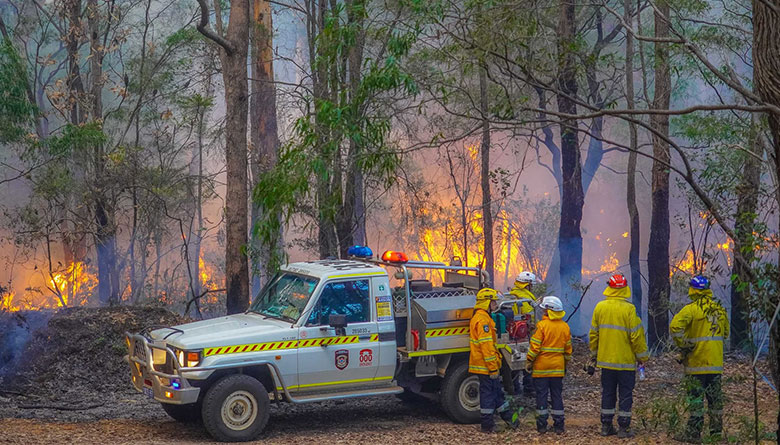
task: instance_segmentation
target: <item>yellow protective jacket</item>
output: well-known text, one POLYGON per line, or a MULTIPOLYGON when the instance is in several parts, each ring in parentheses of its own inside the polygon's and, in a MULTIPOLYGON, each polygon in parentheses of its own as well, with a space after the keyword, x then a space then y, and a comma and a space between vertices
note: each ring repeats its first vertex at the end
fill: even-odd
POLYGON ((485 375, 497 373, 501 366, 501 358, 496 346, 497 339, 496 334, 495 323, 485 308, 476 307, 470 322, 470 341, 469 372, 475 374, 483 374, 485 375))
POLYGON ((550 310, 537 325, 537 329, 530 341, 530 349, 526 358, 533 363, 532 377, 564 377, 566 364, 570 360, 572 352, 572 343, 569 325, 561 319, 565 315, 565 311, 554 311, 550 310))
MULTIPOLYGON (((533 300, 535 302, 537 300, 534 294, 529 290, 527 288, 530 283, 522 283, 515 280, 514 287, 510 290, 510 294, 517 299, 526 298, 533 300)), ((534 309, 532 305, 526 302, 522 302, 519 313, 524 315, 531 313, 533 322, 534 309)), ((513 308, 516 315, 518 312, 516 304, 513 308)))
POLYGON ((685 356, 683 361, 685 373, 690 375, 703 374, 723 374, 723 341, 729 337, 729 323, 726 311, 718 302, 713 299, 711 290, 691 289, 689 291, 689 296, 693 301, 685 306, 682 310, 673 317, 669 328, 671 336, 678 347, 685 351, 690 351, 685 356))
POLYGON ((608 287, 604 292, 606 299, 598 303, 594 309, 589 337, 591 350, 597 360, 597 367, 615 370, 635 370, 637 360, 646 361, 649 355, 643 327, 634 305, 627 300, 631 296, 630 287, 616 289, 608 287))

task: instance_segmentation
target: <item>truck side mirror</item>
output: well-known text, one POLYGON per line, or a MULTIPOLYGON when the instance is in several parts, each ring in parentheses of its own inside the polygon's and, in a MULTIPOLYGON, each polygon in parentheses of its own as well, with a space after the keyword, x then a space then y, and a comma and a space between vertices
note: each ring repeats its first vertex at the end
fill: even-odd
POLYGON ((346 335, 345 329, 347 325, 346 315, 342 314, 330 314, 328 318, 328 322, 331 327, 335 328, 337 335, 346 335))

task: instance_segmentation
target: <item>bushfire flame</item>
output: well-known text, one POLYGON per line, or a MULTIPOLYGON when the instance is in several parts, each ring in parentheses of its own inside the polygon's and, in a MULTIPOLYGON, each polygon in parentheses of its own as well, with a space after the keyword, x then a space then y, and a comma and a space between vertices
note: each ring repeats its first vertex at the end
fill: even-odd
POLYGON ((64 268, 50 273, 48 278, 44 280, 44 287, 27 286, 24 294, 20 295, 13 291, 9 290, 0 294, 0 310, 8 311, 54 309, 64 307, 87 305, 98 284, 97 275, 91 272, 86 264, 82 262, 73 262, 64 268))
MULTIPOLYGON (((468 225, 468 248, 464 252, 462 228, 449 226, 443 231, 439 230, 423 229, 418 250, 410 254, 411 258, 415 260, 450 263, 454 257, 460 258, 462 264, 474 267, 484 267, 483 224, 482 212, 473 211, 471 220, 468 225)), ((496 218, 498 222, 495 226, 494 236, 495 240, 494 251, 494 281, 498 283, 503 282, 507 285, 511 283, 516 275, 525 270, 533 271, 542 280, 547 272, 541 269, 547 265, 528 265, 520 254, 521 242, 519 235, 510 225, 508 215, 502 210, 496 218)))
MULTIPOLYGON (((202 290, 209 290, 213 291, 219 289, 219 285, 214 278, 214 267, 204 261, 202 255, 199 259, 199 278, 202 290)), ((210 304, 215 304, 219 302, 218 297, 216 293, 210 293, 203 297, 202 302, 210 304)))
POLYGON ((48 284, 50 288, 55 294, 57 298, 56 307, 65 307, 75 305, 86 305, 88 298, 93 292, 98 283, 97 277, 93 274, 87 271, 83 262, 73 262, 61 272, 52 273, 48 284))

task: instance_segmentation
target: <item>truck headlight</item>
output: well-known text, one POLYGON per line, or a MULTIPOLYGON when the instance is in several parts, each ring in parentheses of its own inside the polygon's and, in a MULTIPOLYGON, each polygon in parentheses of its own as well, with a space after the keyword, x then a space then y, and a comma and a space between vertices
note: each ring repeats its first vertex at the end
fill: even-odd
POLYGON ((166 358, 167 354, 165 350, 156 348, 152 348, 152 359, 153 365, 164 365, 166 362, 166 358))
POLYGON ((176 355, 179 363, 181 367, 194 367, 199 365, 200 359, 200 352, 196 351, 186 351, 177 349, 173 349, 176 355))
POLYGON ((200 352, 186 352, 187 364, 187 366, 192 367, 198 366, 198 365, 200 361, 200 352))

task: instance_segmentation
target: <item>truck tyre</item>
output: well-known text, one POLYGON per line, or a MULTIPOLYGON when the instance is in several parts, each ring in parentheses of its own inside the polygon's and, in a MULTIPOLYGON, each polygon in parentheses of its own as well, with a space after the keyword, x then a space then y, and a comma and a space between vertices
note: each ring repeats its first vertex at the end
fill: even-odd
POLYGON ((243 374, 233 374, 222 378, 210 387, 203 398, 202 414, 203 424, 210 435, 218 441, 231 442, 247 441, 255 439, 262 431, 268 422, 270 402, 268 394, 264 387, 256 378, 243 374))
POLYGON ((166 414, 178 422, 187 423, 198 423, 201 419, 201 403, 195 403, 182 405, 178 405, 165 403, 161 403, 161 405, 166 414))
POLYGON ((468 373, 468 361, 462 361, 449 367, 442 383, 440 397, 442 408, 449 418, 457 423, 466 424, 478 423, 480 419, 479 394, 479 381, 477 376, 468 373))

